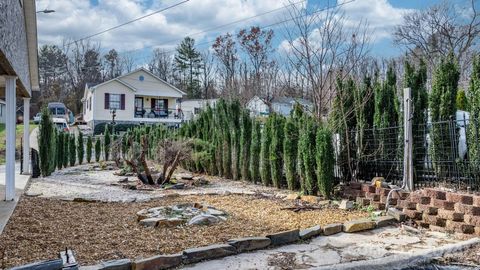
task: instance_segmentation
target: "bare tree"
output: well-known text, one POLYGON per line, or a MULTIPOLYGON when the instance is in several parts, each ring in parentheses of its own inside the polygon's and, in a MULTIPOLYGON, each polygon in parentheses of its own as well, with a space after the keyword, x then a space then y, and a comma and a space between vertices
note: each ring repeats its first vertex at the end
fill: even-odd
POLYGON ((215 97, 216 95, 214 87, 215 81, 214 82, 215 74, 214 58, 213 56, 210 52, 209 50, 204 50, 206 51, 201 52, 201 65, 202 67, 200 76, 201 84, 203 92, 202 94, 203 98, 207 99, 210 98, 215 97))
POLYGON ((153 53, 152 57, 148 65, 148 69, 153 73, 158 76, 165 81, 170 82, 171 82, 171 78, 173 70, 173 61, 172 63, 173 56, 164 50, 162 49, 158 49, 158 48, 153 51, 153 53))
POLYGON ((395 28, 394 36, 396 43, 405 47, 414 55, 418 58, 425 58, 433 68, 440 57, 446 55, 451 51, 455 53, 457 60, 461 63, 468 58, 467 56, 472 48, 478 48, 478 42, 480 31, 480 17, 476 9, 476 0, 470 0, 468 8, 460 9, 456 3, 446 1, 423 10, 416 11, 412 13, 408 13, 403 16, 403 23, 395 28))
POLYGON ((315 106, 315 114, 319 119, 326 112, 334 94, 335 79, 339 77, 343 79, 355 72, 368 53, 369 43, 368 26, 366 22, 362 21, 352 26, 345 16, 338 8, 327 9, 323 12, 309 13, 306 8, 292 5, 289 11, 289 16, 285 29, 285 35, 288 42, 287 51, 287 59, 298 74, 305 79, 305 90, 309 97, 313 99, 315 106))
POLYGON ((215 42, 212 46, 215 55, 220 63, 219 69, 222 71, 219 73, 223 80, 223 95, 229 98, 238 97, 238 89, 236 89, 236 84, 235 79, 237 70, 238 58, 236 44, 231 34, 227 33, 216 38, 215 42))

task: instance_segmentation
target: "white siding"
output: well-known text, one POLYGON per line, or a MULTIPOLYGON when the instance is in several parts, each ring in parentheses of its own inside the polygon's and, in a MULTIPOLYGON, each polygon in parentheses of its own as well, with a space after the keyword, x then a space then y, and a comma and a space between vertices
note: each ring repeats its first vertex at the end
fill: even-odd
POLYGON ((269 109, 267 105, 263 100, 256 96, 250 100, 246 105, 246 107, 249 111, 250 110, 251 115, 257 116, 262 115, 268 115, 269 113, 269 109))

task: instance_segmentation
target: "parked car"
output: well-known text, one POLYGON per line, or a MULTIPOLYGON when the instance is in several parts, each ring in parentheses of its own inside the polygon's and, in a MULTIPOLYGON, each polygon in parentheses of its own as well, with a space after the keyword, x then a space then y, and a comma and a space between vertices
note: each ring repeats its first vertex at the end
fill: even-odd
POLYGON ((55 125, 57 129, 57 130, 67 132, 71 131, 70 130, 70 129, 67 122, 65 118, 61 118, 55 117, 51 119, 55 125))
POLYGON ((34 125, 35 124, 39 124, 41 120, 41 114, 40 112, 36 114, 33 118, 34 125))

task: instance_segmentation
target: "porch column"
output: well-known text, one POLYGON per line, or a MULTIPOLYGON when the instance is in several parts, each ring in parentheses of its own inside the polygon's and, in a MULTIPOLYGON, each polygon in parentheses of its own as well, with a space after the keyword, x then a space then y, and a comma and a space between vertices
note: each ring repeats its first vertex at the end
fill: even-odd
POLYGON ((6 103, 6 120, 5 118, 6 126, 5 130, 6 132, 6 166, 5 173, 6 177, 5 182, 5 200, 7 201, 14 200, 15 196, 15 144, 16 116, 16 76, 4 76, 6 83, 5 91, 6 103))
POLYGON ((29 125, 30 113, 30 98, 23 98, 24 105, 23 108, 24 108, 23 117, 24 130, 23 135, 23 174, 27 175, 30 174, 30 143, 29 145, 30 139, 29 125))

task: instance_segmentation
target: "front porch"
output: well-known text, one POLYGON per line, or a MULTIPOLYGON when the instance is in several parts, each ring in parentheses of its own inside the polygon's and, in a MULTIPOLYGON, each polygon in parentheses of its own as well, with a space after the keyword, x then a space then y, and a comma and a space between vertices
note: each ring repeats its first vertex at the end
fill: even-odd
POLYGON ((175 123, 182 122, 183 118, 183 114, 180 108, 179 104, 178 99, 173 98, 169 97, 153 96, 143 96, 135 95, 134 112, 134 116, 135 120, 139 120, 143 122, 170 122, 175 123))

